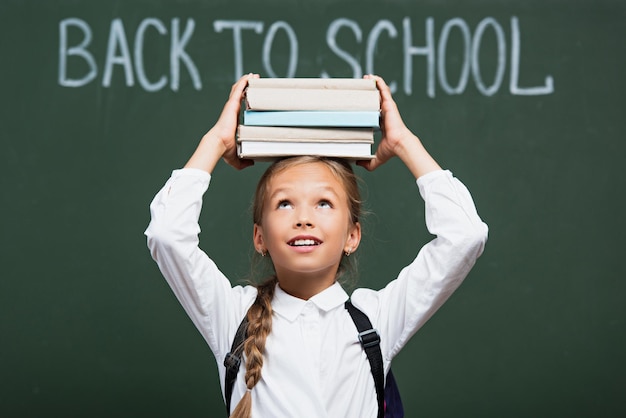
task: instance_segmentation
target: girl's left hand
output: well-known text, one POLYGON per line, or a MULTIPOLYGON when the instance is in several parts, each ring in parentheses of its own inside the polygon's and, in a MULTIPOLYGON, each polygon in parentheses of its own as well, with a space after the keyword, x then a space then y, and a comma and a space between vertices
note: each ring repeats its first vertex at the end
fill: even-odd
POLYGON ((417 178, 426 173, 440 168, 439 166, 424 148, 419 138, 410 131, 403 121, 397 106, 393 98, 389 87, 381 77, 367 74, 364 78, 375 80, 381 97, 381 114, 380 125, 382 136, 373 159, 358 161, 357 164, 371 171, 377 168, 394 156, 398 156, 415 176, 417 178))
POLYGON ((399 147, 403 141, 409 140, 414 136, 404 123, 401 117, 397 106, 393 98, 389 87, 381 77, 373 75, 365 75, 364 78, 369 79, 374 79, 381 96, 381 113, 380 126, 382 134, 381 140, 376 150, 375 157, 371 160, 363 160, 356 163, 371 171, 384 163, 394 156, 398 155, 399 147))

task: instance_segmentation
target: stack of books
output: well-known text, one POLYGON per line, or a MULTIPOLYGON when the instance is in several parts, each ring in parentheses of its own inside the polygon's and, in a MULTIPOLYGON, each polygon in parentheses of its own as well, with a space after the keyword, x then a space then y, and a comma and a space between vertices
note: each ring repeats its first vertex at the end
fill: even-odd
POLYGON ((380 97, 374 80, 362 79, 262 78, 249 80, 245 96, 245 107, 242 124, 238 127, 237 149, 239 158, 260 159, 299 155, 317 155, 359 160, 372 158, 372 146, 374 142, 374 130, 379 127, 380 97))

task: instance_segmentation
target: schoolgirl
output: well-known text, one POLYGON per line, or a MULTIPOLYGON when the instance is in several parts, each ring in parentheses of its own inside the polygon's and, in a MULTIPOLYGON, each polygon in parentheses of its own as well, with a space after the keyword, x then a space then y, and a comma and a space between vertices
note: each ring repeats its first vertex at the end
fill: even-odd
MULTIPOLYGON (((349 296, 338 281, 361 241, 360 210, 361 203, 355 175, 350 164, 341 160, 307 156, 283 159, 271 165, 258 182, 253 209, 253 243, 258 254, 271 262, 275 273, 258 286, 233 286, 215 264, 199 247, 199 216, 212 171, 220 159, 240 170, 253 162, 237 159, 235 137, 242 97, 251 74, 241 78, 233 87, 217 123, 206 133, 184 168, 175 171, 151 203, 151 221, 146 233, 151 254, 182 305, 207 342, 217 361, 220 378, 224 382, 224 361, 239 325, 246 314, 249 322, 244 349, 244 360, 232 393, 232 417, 264 417, 360 418, 377 416, 378 407, 369 363, 358 340, 355 326, 344 306, 347 299, 367 315, 380 334, 384 368, 387 373, 392 360, 409 339, 434 313, 461 283, 483 251, 488 229, 479 217, 469 192, 449 171, 443 170, 427 152, 418 138, 405 126, 388 87, 382 78, 373 75, 381 95, 381 123, 382 137, 372 160, 357 162, 370 172, 393 157, 398 157, 415 177, 419 191, 425 202, 426 226, 435 238, 420 249, 415 259, 381 290, 357 289, 349 296)), ((209 203, 220 204, 222 197, 209 203)))

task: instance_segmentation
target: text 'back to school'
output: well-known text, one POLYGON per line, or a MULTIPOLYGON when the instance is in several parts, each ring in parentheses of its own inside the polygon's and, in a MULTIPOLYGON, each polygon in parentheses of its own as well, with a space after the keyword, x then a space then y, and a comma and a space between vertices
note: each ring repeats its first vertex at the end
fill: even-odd
POLYGON ((554 93, 554 81, 547 67, 545 75, 524 75, 521 68, 537 67, 531 62, 522 63, 523 59, 532 60, 533 45, 522 45, 521 21, 513 15, 506 22, 487 16, 473 26, 460 16, 440 22, 429 16, 420 22, 407 16, 400 21, 380 19, 373 26, 365 28, 356 21, 348 18, 335 18, 326 28, 322 57, 302 56, 303 44, 295 26, 286 21, 267 22, 252 20, 214 20, 211 25, 215 42, 232 47, 230 64, 218 67, 220 72, 228 70, 232 74, 216 74, 216 68, 210 68, 214 60, 190 51, 199 25, 193 18, 173 18, 169 21, 148 16, 132 27, 121 18, 112 19, 106 33, 96 32, 88 21, 73 16, 59 21, 58 42, 58 82, 60 86, 77 88, 96 83, 108 89, 113 86, 138 87, 150 93, 166 89, 176 92, 182 89, 181 78, 191 81, 183 87, 201 91, 206 84, 206 79, 236 79, 249 69, 248 62, 260 60, 265 77, 300 77, 305 65, 307 72, 316 71, 318 77, 340 77, 324 66, 324 57, 332 56, 347 77, 360 78, 364 74, 377 74, 382 64, 389 65, 389 58, 380 58, 381 50, 396 48, 394 68, 399 69, 397 78, 388 80, 393 93, 422 94, 431 98, 441 95, 461 95, 471 89, 487 97, 499 94, 522 96, 548 95, 554 93), (262 43, 262 48, 251 48, 247 42, 262 43), (312 63, 320 67, 311 69, 312 63))

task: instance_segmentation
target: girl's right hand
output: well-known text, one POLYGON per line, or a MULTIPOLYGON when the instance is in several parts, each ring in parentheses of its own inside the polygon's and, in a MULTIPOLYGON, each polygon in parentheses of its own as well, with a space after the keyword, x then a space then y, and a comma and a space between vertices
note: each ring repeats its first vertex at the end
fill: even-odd
POLYGON ((226 163, 238 169, 242 169, 254 164, 253 160, 241 159, 237 157, 236 134, 239 122, 239 115, 242 102, 244 98, 244 92, 250 78, 259 78, 259 75, 250 73, 241 77, 232 87, 228 100, 225 104, 218 120, 215 124, 203 137, 198 147, 185 166, 189 168, 199 168, 211 173, 221 157, 226 163))
POLYGON ((249 79, 254 78, 259 78, 259 75, 250 73, 241 77, 232 87, 229 98, 224 106, 220 116, 218 120, 208 133, 221 141, 224 149, 222 156, 227 163, 236 168, 243 168, 251 164, 251 161, 242 160, 237 157, 236 148, 236 133, 239 121, 239 115, 242 101, 244 98, 244 92, 249 79))

